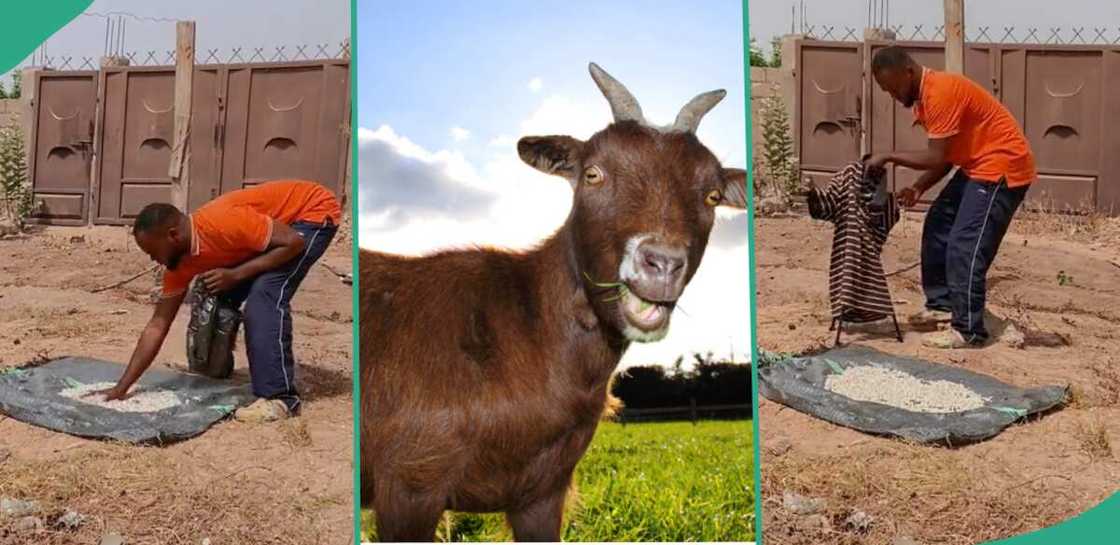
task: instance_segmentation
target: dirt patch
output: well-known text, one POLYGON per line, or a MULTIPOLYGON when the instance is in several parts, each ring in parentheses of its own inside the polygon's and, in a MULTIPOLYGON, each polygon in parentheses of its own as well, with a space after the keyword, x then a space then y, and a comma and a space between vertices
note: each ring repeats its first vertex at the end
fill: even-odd
MULTIPOLYGON (((49 524, 39 529, 17 530, 17 520, 0 519, 0 543, 96 543, 104 533, 118 533, 131 544, 196 544, 207 538, 213 543, 344 543, 353 535, 352 517, 351 290, 323 267, 313 267, 293 301, 294 350, 299 362, 297 376, 306 400, 300 419, 272 425, 249 426, 228 419, 200 437, 164 448, 134 447, 86 440, 30 426, 0 415, 0 448, 7 455, 0 465, 0 496, 37 501, 48 519, 71 508, 88 518, 74 530, 49 524)), ((152 312, 148 297, 157 277, 147 274, 124 286, 94 294, 89 291, 125 279, 151 265, 121 228, 50 229, 32 236, 0 241, 0 368, 74 354, 124 363, 152 312)), ((185 330, 190 310, 184 305, 154 365, 182 369, 186 367, 185 330)), ((336 240, 323 259, 337 269, 350 269, 350 245, 336 240)), ((244 346, 237 347, 235 376, 248 375, 244 346)))
MULTIPOLYGON (((844 343, 860 343, 883 351, 959 366, 1023 387, 1070 383, 1075 403, 1060 411, 1014 426, 992 440, 955 450, 914 445, 840 428, 761 398, 760 405, 764 515, 763 532, 767 545, 801 545, 831 543, 880 545, 905 535, 920 543, 966 544, 1006 537, 1052 525, 1093 507, 1118 489, 1120 465, 1110 444, 1120 435, 1120 366, 1114 325, 1120 320, 1120 290, 1116 283, 1120 251, 1116 220, 1060 221, 1024 215, 1015 222, 989 275, 989 310, 1022 334, 1023 342, 999 343, 981 350, 946 352, 921 347, 920 333, 903 322, 904 343, 895 341, 892 326, 845 329, 844 343), (790 494, 822 500, 826 508, 813 516, 797 515, 782 502, 790 494), (871 523, 854 525, 849 521, 866 515, 871 523)), ((831 346, 827 292, 831 230, 828 225, 803 218, 756 219, 757 299, 758 343, 765 350, 800 353, 831 346)), ((883 252, 885 271, 902 271, 888 278, 900 320, 922 308, 919 269, 906 269, 919 260, 920 216, 908 216, 895 228, 883 252)))

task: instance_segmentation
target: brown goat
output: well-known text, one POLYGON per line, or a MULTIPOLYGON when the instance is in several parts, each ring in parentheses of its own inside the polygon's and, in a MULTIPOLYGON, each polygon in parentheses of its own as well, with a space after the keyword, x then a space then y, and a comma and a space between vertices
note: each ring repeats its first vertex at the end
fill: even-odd
POLYGON ((574 189, 573 207, 564 225, 535 249, 523 252, 476 249, 447 251, 416 259, 363 250, 360 258, 361 503, 374 510, 381 541, 431 541, 443 511, 504 512, 517 540, 559 540, 565 499, 576 465, 590 443, 607 401, 609 380, 630 341, 649 342, 664 337, 674 305, 702 259, 718 205, 746 207, 745 171, 725 168, 694 134, 701 117, 726 95, 722 90, 700 94, 684 107, 671 127, 650 127, 631 93, 594 63, 591 74, 612 107, 614 122, 584 142, 568 136, 523 137, 518 143, 519 157, 539 170, 567 178, 574 189))

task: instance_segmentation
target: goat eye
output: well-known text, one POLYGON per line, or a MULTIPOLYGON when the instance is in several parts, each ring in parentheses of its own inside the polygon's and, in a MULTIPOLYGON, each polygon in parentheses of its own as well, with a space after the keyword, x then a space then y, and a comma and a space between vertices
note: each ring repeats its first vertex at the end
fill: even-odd
POLYGON ((712 190, 706 195, 705 202, 706 204, 713 207, 718 205, 722 200, 722 193, 718 190, 712 190))
POLYGON ((585 169, 583 175, 583 181, 590 185, 595 185, 601 183, 603 180, 603 174, 601 170, 598 166, 590 166, 585 169))

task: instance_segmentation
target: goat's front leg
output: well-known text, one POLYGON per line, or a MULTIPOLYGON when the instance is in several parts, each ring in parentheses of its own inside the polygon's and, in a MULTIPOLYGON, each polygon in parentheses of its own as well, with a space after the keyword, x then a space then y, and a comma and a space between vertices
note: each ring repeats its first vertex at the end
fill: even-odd
POLYGON ((442 502, 437 498, 419 498, 404 494, 390 494, 380 489, 373 504, 377 528, 377 542, 432 542, 435 538, 437 527, 444 510, 442 502))
POLYGON ((511 527, 516 541, 523 542, 531 541, 538 542, 556 542, 560 541, 563 512, 568 487, 563 487, 560 491, 530 504, 519 510, 506 512, 507 520, 511 527))

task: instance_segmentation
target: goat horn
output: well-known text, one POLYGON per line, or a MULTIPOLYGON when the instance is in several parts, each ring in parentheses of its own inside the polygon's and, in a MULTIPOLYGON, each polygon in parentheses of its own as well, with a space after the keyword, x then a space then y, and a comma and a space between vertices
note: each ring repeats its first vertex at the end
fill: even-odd
POLYGON ((589 69, 592 77, 610 105, 615 122, 629 120, 636 121, 642 124, 646 124, 640 105, 630 92, 624 86, 596 64, 590 62, 589 69))
POLYGON ((681 110, 677 116, 672 128, 675 131, 685 131, 694 133, 697 129, 701 119, 707 113, 726 96, 726 91, 721 89, 699 94, 688 102, 681 110))

